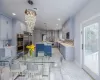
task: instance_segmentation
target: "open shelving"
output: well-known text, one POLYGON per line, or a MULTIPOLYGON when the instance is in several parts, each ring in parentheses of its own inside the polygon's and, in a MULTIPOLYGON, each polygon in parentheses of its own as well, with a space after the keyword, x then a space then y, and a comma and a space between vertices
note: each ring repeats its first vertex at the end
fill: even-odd
POLYGON ((25 35, 21 34, 17 34, 17 51, 18 53, 23 51, 23 36, 25 35))

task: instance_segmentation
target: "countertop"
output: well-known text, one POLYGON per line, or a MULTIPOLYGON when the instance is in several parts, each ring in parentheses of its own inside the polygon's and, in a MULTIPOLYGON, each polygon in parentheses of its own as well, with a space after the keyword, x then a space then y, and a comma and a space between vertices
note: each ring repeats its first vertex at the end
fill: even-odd
POLYGON ((1 48, 6 48, 17 47, 15 46, 3 46, 5 47, 0 47, 1 48))
POLYGON ((53 44, 50 42, 39 42, 35 44, 42 44, 50 46, 53 44))
POLYGON ((70 46, 68 47, 74 47, 74 45, 70 43, 66 42, 65 43, 61 41, 56 41, 59 43, 64 46, 68 46, 66 47, 70 46))

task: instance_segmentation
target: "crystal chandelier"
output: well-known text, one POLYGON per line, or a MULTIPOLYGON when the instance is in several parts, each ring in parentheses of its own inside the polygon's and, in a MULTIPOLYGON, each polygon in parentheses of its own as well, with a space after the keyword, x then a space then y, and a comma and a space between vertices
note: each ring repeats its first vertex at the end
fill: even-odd
POLYGON ((26 9, 25 12, 25 21, 27 25, 27 30, 32 33, 33 29, 34 30, 36 19, 36 12, 35 11, 30 9, 26 9))

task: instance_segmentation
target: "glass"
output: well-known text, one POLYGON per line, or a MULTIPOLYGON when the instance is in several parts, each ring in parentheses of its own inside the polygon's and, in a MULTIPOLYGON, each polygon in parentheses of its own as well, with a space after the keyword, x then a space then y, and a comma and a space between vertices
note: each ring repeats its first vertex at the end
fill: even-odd
POLYGON ((99 67, 98 60, 99 46, 99 40, 98 42, 99 38, 99 25, 100 24, 97 23, 93 24, 84 28, 84 65, 87 66, 90 70, 98 75, 99 75, 99 67))

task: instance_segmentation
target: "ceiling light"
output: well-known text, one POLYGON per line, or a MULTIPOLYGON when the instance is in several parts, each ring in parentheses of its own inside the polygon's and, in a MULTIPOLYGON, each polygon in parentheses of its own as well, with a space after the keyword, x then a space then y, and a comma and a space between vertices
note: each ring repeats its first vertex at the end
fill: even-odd
POLYGON ((12 13, 12 15, 17 15, 14 13, 12 13))
POLYGON ((60 21, 60 18, 57 19, 60 21))
POLYGON ((32 33, 33 29, 34 30, 36 19, 36 12, 34 10, 30 9, 26 9, 25 12, 25 21, 27 25, 27 30, 32 33))
POLYGON ((57 24, 56 24, 57 26, 59 25, 57 24))

